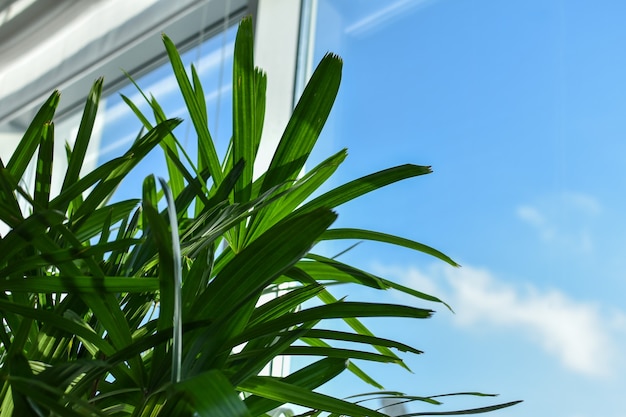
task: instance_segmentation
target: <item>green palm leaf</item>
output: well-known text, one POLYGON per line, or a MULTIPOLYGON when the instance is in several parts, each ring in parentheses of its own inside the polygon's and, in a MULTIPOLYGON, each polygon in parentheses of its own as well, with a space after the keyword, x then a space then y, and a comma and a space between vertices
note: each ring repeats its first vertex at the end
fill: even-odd
MULTIPOLYGON (((209 130, 206 103, 200 76, 193 66, 188 73, 172 41, 163 35, 163 42, 198 141, 198 160, 192 161, 173 133, 180 120, 168 118, 158 100, 138 90, 151 108, 154 122, 126 97, 122 97, 144 127, 126 153, 83 173, 102 90, 102 80, 97 80, 87 98, 73 147, 67 147, 68 166, 59 195, 52 195, 54 127, 52 119, 60 96, 54 92, 35 116, 6 166, 0 160, 0 220, 11 228, 0 240, 0 374, 0 417, 17 415, 120 416, 267 416, 271 410, 289 403, 307 407, 312 415, 384 416, 362 405, 371 395, 344 400, 314 391, 347 369, 366 383, 383 388, 351 360, 407 365, 396 351, 420 355, 420 349, 376 335, 359 320, 364 317, 429 319, 433 310, 403 305, 338 300, 324 285, 351 284, 378 290, 395 289, 427 302, 445 303, 439 299, 354 266, 311 253, 317 243, 329 240, 369 240, 400 246, 431 255, 453 266, 459 266, 440 251, 410 239, 357 228, 330 229, 337 216, 331 209, 395 182, 430 173, 429 167, 406 164, 370 174, 320 194, 322 189, 348 154, 343 149, 302 174, 335 100, 341 79, 342 59, 328 53, 319 64, 296 107, 265 173, 252 172, 261 144, 267 77, 254 65, 252 20, 246 18, 240 25, 234 54, 232 139, 225 155, 218 155, 209 130), (111 203, 112 196, 137 165, 159 148, 167 164, 167 179, 146 178, 142 190, 133 190, 137 198, 111 203), (293 355, 317 358, 313 363, 279 378, 262 375, 275 359, 293 355), (27 168, 33 160, 36 165, 33 191, 28 189, 27 168), (329 329, 335 319, 345 320, 351 331, 329 329)), ((440 404, 440 397, 408 396, 390 391, 378 393, 386 398, 440 404)), ((516 404, 512 402, 467 410, 408 415, 455 415, 490 411, 516 404)), ((483 395, 470 392, 449 395, 483 395)))

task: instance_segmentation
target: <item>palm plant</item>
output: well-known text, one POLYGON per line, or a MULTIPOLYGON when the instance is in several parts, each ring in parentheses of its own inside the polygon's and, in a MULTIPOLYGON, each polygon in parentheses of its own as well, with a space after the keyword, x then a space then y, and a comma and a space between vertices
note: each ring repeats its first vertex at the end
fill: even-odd
MULTIPOLYGON (((337 300, 325 285, 350 283, 382 290, 395 289, 431 303, 442 300, 311 251, 318 242, 339 239, 366 239, 400 245, 432 255, 456 267, 455 262, 437 250, 403 238, 361 229, 330 228, 337 215, 331 209, 393 182, 429 173, 429 167, 412 165, 394 167, 355 180, 315 197, 311 197, 345 159, 346 151, 339 152, 299 176, 330 111, 340 83, 342 61, 331 53, 324 57, 305 90, 282 137, 268 170, 255 180, 252 169, 259 148, 264 114, 266 76, 252 64, 252 21, 241 22, 235 46, 233 81, 233 134, 228 153, 220 160, 209 131, 202 87, 193 66, 189 77, 172 42, 164 35, 164 43, 198 138, 198 159, 189 161, 173 133, 180 120, 167 118, 154 98, 149 99, 155 123, 124 96, 145 127, 126 153, 81 176, 103 82, 97 81, 88 97, 74 145, 67 153, 68 166, 59 195, 50 195, 53 161, 54 113, 60 94, 53 93, 37 114, 9 161, 0 165, 0 219, 11 229, 0 241, 0 361, 1 367, 0 416, 262 416, 289 402, 311 409, 309 415, 385 416, 356 402, 317 393, 315 389, 346 370, 378 388, 382 388, 350 360, 405 364, 391 349, 420 354, 419 350, 399 342, 376 337, 358 319, 364 317, 430 318, 432 310, 407 306, 337 300), (146 177, 140 199, 109 202, 117 186, 145 156, 160 146, 168 166, 167 179, 146 177), (263 367, 280 355, 308 355, 321 358, 285 377, 262 376, 263 367), (345 333, 324 327, 326 319, 343 319, 354 331, 345 333), (24 174, 32 160, 37 165, 33 189, 29 192, 24 174), (260 304, 261 297, 280 285, 279 296, 260 304), (354 349, 332 347, 331 341, 350 342, 354 349), (313 307, 299 309, 305 301, 319 300, 313 307), (357 348, 361 345, 374 346, 375 353, 357 348)), ((439 402, 435 397, 413 397, 392 391, 376 394, 401 401, 439 402)), ((462 412, 485 412, 514 404, 507 403, 462 412)))

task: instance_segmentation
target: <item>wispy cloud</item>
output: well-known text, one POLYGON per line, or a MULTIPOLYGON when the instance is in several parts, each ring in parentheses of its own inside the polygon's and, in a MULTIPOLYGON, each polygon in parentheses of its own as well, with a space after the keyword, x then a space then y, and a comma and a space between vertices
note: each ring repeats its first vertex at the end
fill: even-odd
POLYGON ((547 353, 557 358, 564 367, 581 374, 591 376, 607 376, 614 370, 618 359, 616 343, 617 334, 625 331, 626 321, 622 312, 608 312, 591 302, 576 300, 557 290, 541 290, 527 283, 522 286, 500 280, 488 270, 467 266, 457 269, 437 265, 433 265, 426 271, 414 267, 404 268, 377 268, 383 272, 402 280, 409 285, 442 298, 451 304, 457 313, 453 316, 454 322, 467 330, 496 331, 503 329, 514 330, 520 337, 538 345, 547 353))
POLYGON ((577 252, 589 252, 593 250, 593 240, 590 226, 592 221, 602 210, 601 204, 592 196, 586 194, 573 192, 564 192, 545 197, 531 204, 524 204, 517 207, 516 214, 520 219, 534 228, 544 242, 556 244, 564 248, 577 252))
POLYGON ((554 227, 539 210, 535 207, 527 205, 517 207, 517 213, 518 217, 538 230, 543 240, 549 240, 553 239, 556 233, 554 227))

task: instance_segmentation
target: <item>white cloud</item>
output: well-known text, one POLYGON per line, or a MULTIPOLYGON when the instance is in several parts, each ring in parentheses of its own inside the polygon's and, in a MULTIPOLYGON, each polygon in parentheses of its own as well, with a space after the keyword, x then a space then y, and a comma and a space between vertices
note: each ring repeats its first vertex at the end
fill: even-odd
POLYGON ((577 253, 587 253, 593 250, 592 225, 593 220, 602 210, 601 204, 592 196, 576 192, 563 192, 543 198, 532 204, 524 204, 517 207, 516 212, 517 216, 536 230, 543 241, 577 253))
POLYGON ((610 338, 604 328, 604 321, 596 307, 590 304, 575 301, 556 290, 541 292, 532 287, 523 292, 509 284, 498 282, 488 271, 469 267, 461 270, 446 272, 448 283, 452 286, 458 321, 464 326, 490 325, 514 327, 524 331, 541 344, 546 351, 558 357, 566 367, 581 373, 590 375, 605 374, 610 370, 609 358, 614 354, 610 338))
POLYGON ((581 374, 591 376, 607 376, 614 370, 618 359, 615 337, 617 331, 624 331, 626 320, 622 312, 606 312, 593 303, 575 300, 558 290, 541 290, 529 284, 523 287, 499 280, 489 270, 467 266, 457 269, 433 264, 426 272, 415 268, 389 268, 377 267, 379 271, 402 280, 405 284, 442 298, 452 306, 456 313, 452 318, 458 325, 469 330, 494 331, 501 329, 512 330, 527 340, 540 346, 544 351, 558 359, 564 367, 581 374), (445 287, 434 283, 445 283, 445 287))
POLYGON ((537 208, 530 206, 525 205, 518 207, 517 212, 518 217, 537 229, 544 240, 551 240, 555 236, 555 232, 554 228, 545 217, 537 208))

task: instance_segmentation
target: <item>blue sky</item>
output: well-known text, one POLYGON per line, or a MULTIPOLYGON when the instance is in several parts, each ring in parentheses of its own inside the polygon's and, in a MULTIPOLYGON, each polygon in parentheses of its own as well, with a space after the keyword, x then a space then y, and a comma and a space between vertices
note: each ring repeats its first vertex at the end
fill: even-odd
MULTIPOLYGON (((439 248, 464 266, 458 270, 411 251, 366 243, 346 255, 344 259, 445 299, 455 309, 455 315, 441 308, 429 322, 372 322, 372 328, 425 350, 427 354, 406 358, 415 374, 385 366, 370 368, 387 388, 420 395, 469 390, 501 393, 500 401, 523 399, 524 404, 492 414, 501 416, 624 417, 626 410, 621 398, 626 389, 626 364, 621 353, 626 347, 625 267, 626 263, 626 170, 626 53, 625 4, 621 2, 456 0, 367 2, 320 0, 316 44, 317 59, 330 49, 345 59, 342 88, 319 150, 320 156, 348 146, 350 155, 338 175, 338 183, 399 163, 433 165, 434 174, 405 181, 340 209, 340 224, 395 233, 439 248)), ((343 379, 326 387, 330 391, 362 392, 368 389, 343 379)), ((486 405, 484 400, 449 402, 449 407, 486 405)), ((380 295, 346 291, 350 297, 380 299, 380 295)), ((388 293, 389 301, 412 302, 388 293)))

